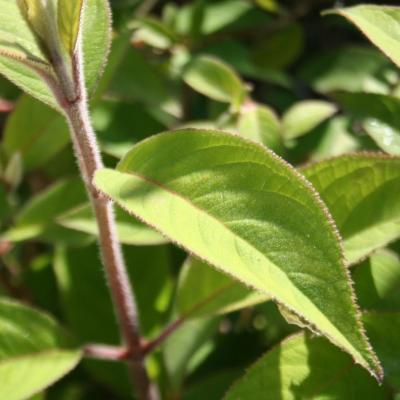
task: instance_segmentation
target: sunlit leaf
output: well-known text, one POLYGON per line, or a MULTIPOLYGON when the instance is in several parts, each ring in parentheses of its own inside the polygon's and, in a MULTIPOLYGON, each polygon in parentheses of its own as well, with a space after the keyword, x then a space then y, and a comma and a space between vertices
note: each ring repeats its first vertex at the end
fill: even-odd
POLYGON ((10 400, 24 400, 46 388, 61 378, 76 366, 80 360, 81 354, 69 344, 65 334, 52 318, 31 308, 10 301, 3 298, 0 302, 0 374, 1 378, 0 393, 0 398, 10 400))
POLYGON ((337 110, 336 106, 328 102, 320 100, 306 100, 295 104, 288 110, 284 113, 282 121, 282 131, 285 139, 293 139, 303 135, 309 132, 334 114, 337 110))
POLYGON ((65 50, 72 55, 75 50, 76 44, 78 37, 80 26, 81 18, 81 14, 83 7, 83 0, 58 0, 58 28, 59 34, 65 50))
POLYGON ((374 44, 382 51, 396 64, 400 67, 400 7, 392 6, 368 5, 361 5, 353 7, 336 9, 328 12, 335 13, 343 16, 357 26, 369 39, 374 44))
POLYGON ((252 399, 257 400, 265 399, 266 392, 273 399, 289 400, 302 399, 335 400, 333 399, 350 400, 356 398, 383 400, 388 398, 388 390, 380 385, 364 370, 353 363, 350 357, 331 345, 324 339, 301 334, 285 340, 278 346, 274 348, 253 365, 244 376, 232 387, 223 399, 227 400, 252 399))
POLYGON ((346 155, 317 163, 305 168, 302 173, 311 181, 328 207, 343 237, 346 257, 350 263, 356 262, 375 250, 400 237, 400 204, 398 200, 400 185, 400 159, 378 154, 362 154, 346 155))
POLYGON ((326 210, 309 184, 288 165, 266 149, 239 137, 220 132, 187 130, 167 133, 153 137, 135 146, 120 163, 117 171, 107 169, 99 171, 95 177, 95 185, 104 193, 130 212, 157 229, 186 249, 251 287, 269 295, 295 312, 339 346, 347 350, 360 363, 376 375, 380 375, 379 367, 363 335, 352 297, 352 292, 342 257, 340 245, 333 225, 326 210))
POLYGON ((243 99, 245 90, 240 79, 233 70, 229 66, 215 58, 207 56, 200 56, 192 61, 187 68, 184 74, 184 79, 187 84, 200 93, 215 100, 232 104, 237 107, 243 99))

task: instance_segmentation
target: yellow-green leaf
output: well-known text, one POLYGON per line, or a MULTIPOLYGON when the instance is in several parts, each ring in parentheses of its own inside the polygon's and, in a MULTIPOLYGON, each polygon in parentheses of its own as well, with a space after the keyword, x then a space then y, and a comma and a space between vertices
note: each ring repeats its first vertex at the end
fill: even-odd
POLYGON ((69 54, 73 53, 75 49, 80 27, 82 9, 83 7, 83 0, 58 0, 58 27, 60 38, 65 49, 69 54))
POLYGON ((94 182, 99 189, 128 211, 157 229, 175 242, 234 278, 282 303, 339 346, 346 350, 361 364, 378 377, 382 371, 364 336, 341 251, 341 246, 328 212, 311 186, 295 170, 264 147, 237 136, 215 131, 183 130, 155 136, 136 145, 123 159, 116 170, 104 169, 96 174, 94 182))

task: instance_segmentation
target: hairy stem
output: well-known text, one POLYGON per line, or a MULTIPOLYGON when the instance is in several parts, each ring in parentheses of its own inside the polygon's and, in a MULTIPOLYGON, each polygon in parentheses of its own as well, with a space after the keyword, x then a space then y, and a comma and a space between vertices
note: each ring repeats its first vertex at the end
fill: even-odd
POLYGON ((83 75, 82 67, 80 61, 81 57, 77 54, 73 60, 75 69, 72 78, 63 72, 67 68, 57 68, 58 77, 61 84, 62 98, 58 96, 58 100, 65 113, 69 125, 75 152, 81 173, 91 201, 98 227, 100 248, 107 279, 119 325, 122 339, 129 355, 127 360, 133 382, 140 400, 157 400, 158 396, 155 387, 151 385, 144 363, 145 356, 141 348, 141 339, 139 331, 136 301, 130 284, 119 241, 116 232, 115 221, 112 203, 97 192, 92 183, 94 175, 103 165, 95 134, 91 124, 83 75))

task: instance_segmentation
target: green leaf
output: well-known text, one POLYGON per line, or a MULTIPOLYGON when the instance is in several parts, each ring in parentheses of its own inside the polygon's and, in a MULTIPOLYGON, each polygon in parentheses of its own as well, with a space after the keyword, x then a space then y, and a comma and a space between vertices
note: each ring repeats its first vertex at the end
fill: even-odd
POLYGON ((198 92, 214 100, 222 102, 230 103, 235 107, 239 106, 243 99, 245 91, 244 87, 240 79, 230 66, 215 58, 208 56, 199 56, 192 61, 185 70, 183 78, 186 83, 198 92))
POLYGON ((15 109, 8 119, 5 127, 2 145, 5 152, 8 157, 17 152, 21 154, 23 161, 24 168, 28 171, 34 169, 43 165, 54 156, 68 144, 70 140, 68 127, 63 117, 53 110, 34 99, 28 96, 22 96, 18 102, 15 109), (42 151, 45 147, 46 151, 42 151))
POLYGON ((383 249, 371 255, 371 257, 358 266, 353 271, 353 276, 356 292, 358 296, 360 306, 364 309, 386 311, 400 311, 400 262, 399 258, 394 252, 383 249))
MULTIPOLYGON (((58 246, 55 253, 54 266, 64 312, 72 331, 82 343, 95 342, 119 345, 120 341, 119 331, 103 270, 96 245, 70 249, 58 246)), ((168 307, 172 293, 172 285, 169 268, 169 260, 168 247, 162 246, 143 248, 130 246, 123 249, 127 264, 129 276, 134 287, 139 310, 141 331, 147 337, 154 335, 166 322, 168 307)), ((125 366, 118 363, 105 364, 98 361, 84 361, 84 365, 100 380, 120 394, 125 394, 124 398, 131 396, 131 389, 125 366)))
POLYGON ((153 47, 165 50, 172 47, 172 46, 178 39, 174 32, 169 28, 169 26, 158 20, 154 18, 147 17, 134 21, 133 25, 136 29, 133 36, 135 41, 143 42, 153 47))
POLYGON ((58 29, 61 40, 65 50, 71 55, 74 53, 79 33, 81 19, 81 15, 83 7, 83 0, 58 0, 58 29))
POLYGON ((400 205, 398 198, 400 179, 400 159, 379 154, 361 154, 347 155, 336 158, 319 162, 303 169, 303 173, 313 184, 328 207, 343 237, 346 257, 350 263, 354 263, 366 256, 376 249, 383 247, 400 236, 400 205))
POLYGON ((287 139, 293 139, 306 134, 312 130, 324 121, 336 113, 337 109, 336 106, 328 102, 320 100, 306 100, 297 103, 287 110, 283 116, 282 127, 283 136, 287 139))
POLYGON ((84 57, 84 69, 86 84, 87 88, 92 92, 96 89, 96 85, 104 70, 111 44, 111 12, 108 0, 86 0, 83 14, 82 37, 84 57))
MULTIPOLYGON (((16 1, 0 0, 0 17, 2 34, 0 40, 0 73, 33 97, 58 110, 59 106, 49 88, 34 70, 20 60, 27 57, 34 62, 45 59, 42 51, 36 41, 26 22, 20 12, 16 1), (9 45, 24 51, 22 56, 16 57, 14 50, 10 56, 9 45)), ((111 18, 107 0, 86 0, 82 26, 83 28, 82 36, 84 55, 84 69, 87 87, 93 89, 104 67, 109 49, 111 38, 110 26, 111 18)))
POLYGON ((392 60, 396 65, 400 67, 400 7, 390 6, 366 5, 361 5, 353 7, 337 9, 328 11, 328 13, 335 13, 343 16, 358 27, 368 38, 376 46, 392 60))
POLYGON ((265 399, 265 393, 270 399, 292 400, 299 399, 338 400, 365 399, 384 400, 388 398, 387 390, 371 378, 366 371, 354 364, 349 356, 331 345, 325 339, 301 334, 286 339, 278 346, 274 348, 253 365, 248 371, 228 392, 223 400, 232 400, 247 399, 258 400, 265 399))
POLYGON ((363 334, 352 298, 353 294, 345 268, 337 235, 328 213, 311 187, 296 171, 265 148, 236 136, 214 131, 188 130, 167 133, 153 137, 135 146, 122 160, 117 171, 107 169, 97 172, 94 182, 100 190, 124 208, 161 232, 195 255, 214 265, 220 270, 282 303, 305 319, 339 346, 345 349, 360 363, 371 370, 376 376, 380 374, 378 365, 363 334))
POLYGON ((195 369, 199 362, 203 360, 213 349, 211 338, 217 333, 219 320, 216 318, 199 318, 186 321, 180 328, 167 338, 163 345, 163 354, 170 383, 173 389, 179 387, 186 376, 195 369))
POLYGON ((255 104, 251 104, 243 107, 242 108, 238 124, 238 128, 239 132, 242 136, 263 144, 272 150, 279 153, 282 152, 283 145, 282 143, 280 122, 274 112, 267 106, 255 104))
MULTIPOLYGON (((159 233, 148 227, 139 221, 134 219, 124 211, 119 208, 116 211, 116 218, 117 230, 120 241, 125 244, 141 246, 144 245, 154 245, 166 243, 167 239, 160 235, 159 233)), ((96 221, 93 216, 92 208, 90 204, 85 204, 62 215, 57 219, 57 223, 67 228, 72 229, 93 235, 98 235, 98 229, 96 221)))
POLYGON ((213 269, 198 259, 189 258, 185 263, 182 271, 177 292, 176 305, 177 310, 180 315, 186 318, 194 318, 227 313, 269 300, 268 296, 250 289, 213 269))
POLYGON ((339 92, 335 96, 344 109, 356 118, 360 120, 364 129, 372 138, 382 150, 394 155, 400 154, 400 99, 389 95, 339 92))
MULTIPOLYGON (((64 237, 65 228, 57 227, 56 222, 56 218, 86 201, 87 195, 80 178, 73 178, 59 181, 34 197, 27 203, 17 215, 15 225, 3 236, 7 239, 13 241, 22 241, 34 238, 39 238, 47 241, 68 240, 70 237, 64 237)), ((77 242, 82 241, 82 236, 73 231, 71 239, 77 242)))
POLYGON ((399 363, 400 355, 400 347, 398 337, 398 333, 400 330, 400 312, 385 312, 381 313, 369 312, 364 314, 363 319, 369 335, 383 366, 385 374, 385 381, 397 391, 400 391, 400 367, 399 363))
POLYGON ((387 94, 392 90, 392 76, 396 82, 398 73, 395 66, 382 54, 377 49, 361 47, 347 46, 342 48, 334 49, 318 54, 310 59, 301 70, 300 75, 301 79, 308 83, 315 91, 327 94, 340 90, 350 92, 369 92, 387 94))
POLYGON ((3 298, 0 302, 0 373, 1 379, 0 398, 10 400, 23 400, 41 391, 61 378, 75 367, 81 359, 81 353, 70 346, 63 331, 50 317, 35 310, 3 298))

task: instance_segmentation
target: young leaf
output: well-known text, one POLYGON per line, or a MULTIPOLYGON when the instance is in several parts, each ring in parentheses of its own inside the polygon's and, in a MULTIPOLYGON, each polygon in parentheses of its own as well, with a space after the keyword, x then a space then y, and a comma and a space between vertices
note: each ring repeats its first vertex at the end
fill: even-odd
POLYGON ((337 110, 336 106, 328 102, 320 100, 306 100, 297 103, 288 110, 286 112, 283 117, 282 124, 282 131, 285 139, 293 139, 303 135, 309 132, 334 114, 337 110))
POLYGON ((337 9, 328 11, 327 13, 335 13, 343 16, 358 27, 369 39, 375 45, 384 53, 396 64, 400 67, 400 7, 390 6, 368 5, 360 5, 354 7, 337 9))
POLYGON ((241 114, 238 123, 238 130, 242 136, 263 144, 272 150, 279 153, 282 152, 282 148, 283 146, 280 131, 281 129, 280 122, 275 114, 268 106, 253 104, 242 107, 241 114))
POLYGON ((104 193, 124 208, 157 229, 194 254, 247 285, 262 292, 288 307, 346 351, 376 376, 380 376, 380 368, 363 334, 353 299, 353 295, 343 260, 339 240, 328 213, 312 188, 294 169, 265 148, 240 137, 214 131, 188 130, 167 133, 153 137, 138 144, 122 159, 117 171, 105 169, 96 174, 94 184, 104 193))
MULTIPOLYGON (((0 73, 18 86, 23 90, 37 99, 58 110, 60 109, 51 91, 38 73, 38 68, 29 66, 30 62, 26 62, 26 56, 30 60, 42 60, 42 64, 46 58, 31 31, 27 23, 21 14, 16 1, 0 0, 0 14, 2 33, 7 44, 12 43, 18 48, 23 49, 26 55, 22 60, 15 57, 9 56, 10 52, 8 47, 4 48, 3 40, 0 41, 0 73)), ((109 49, 111 38, 110 26, 111 18, 107 0, 87 0, 82 18, 82 35, 84 58, 84 70, 87 87, 92 91, 104 67, 109 49)), ((49 0, 55 9, 56 0, 49 0)))
POLYGON ((201 317, 227 313, 269 300, 269 297, 248 288, 213 269, 198 259, 190 258, 184 264, 177 291, 176 307, 179 314, 187 318, 201 317))
POLYGON ((187 67, 183 78, 185 82, 195 90, 204 95, 218 101, 222 102, 231 103, 234 107, 238 107, 243 100, 245 89, 240 79, 230 66, 215 58, 207 56, 199 56, 192 61, 187 67))
POLYGON ((58 29, 61 40, 65 50, 71 55, 74 53, 79 33, 81 19, 81 15, 83 7, 83 0, 58 0, 58 29))
POLYGON ((274 348, 253 365, 248 371, 227 393, 223 400, 237 400, 242 399, 263 400, 267 392, 269 398, 285 400, 306 399, 335 400, 365 399, 384 400, 388 398, 388 393, 386 388, 377 384, 367 373, 358 366, 353 364, 349 356, 335 348, 324 339, 301 334, 284 340, 280 345, 274 348))
POLYGON ((3 298, 0 302, 0 374, 1 378, 0 393, 0 398, 10 400, 23 400, 41 391, 61 378, 75 367, 80 360, 81 356, 80 352, 70 346, 63 331, 50 317, 35 310, 3 298))
POLYGON ((328 207, 344 239, 345 254, 350 263, 355 263, 375 250, 400 237, 400 205, 398 199, 400 184, 400 159, 380 154, 361 154, 345 155, 340 157, 319 162, 303 169, 303 173, 313 184, 328 207))

